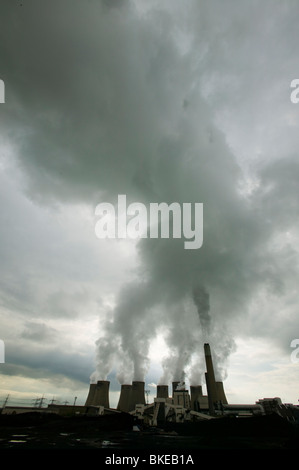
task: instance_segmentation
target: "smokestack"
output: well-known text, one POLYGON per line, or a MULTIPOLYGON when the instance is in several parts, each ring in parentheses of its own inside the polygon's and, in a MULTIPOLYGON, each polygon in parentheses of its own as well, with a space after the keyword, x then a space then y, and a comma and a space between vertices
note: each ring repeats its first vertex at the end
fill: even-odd
POLYGON ((168 385, 158 385, 157 388, 157 398, 168 398, 168 385))
POLYGON ((104 406, 105 408, 109 408, 109 388, 110 382, 108 381, 98 381, 95 388, 95 392, 93 397, 92 404, 94 406, 104 406))
POLYGON ((210 346, 207 342, 204 345, 205 358, 207 371, 205 375, 208 395, 209 410, 210 414, 214 414, 215 408, 215 404, 217 401, 217 391, 214 371, 211 353, 210 346))
POLYGON ((218 401, 222 402, 222 404, 228 404, 226 396, 224 390, 223 382, 216 382, 216 386, 217 392, 218 401))
POLYGON ((145 404, 145 392, 144 390, 145 386, 145 382, 137 381, 133 381, 132 384, 132 389, 130 399, 130 411, 134 410, 136 405, 139 404, 145 404))
POLYGON ((121 390, 118 404, 117 409, 118 410, 124 412, 129 412, 130 410, 130 402, 132 389, 132 385, 128 384, 122 384, 121 386, 121 390))
POLYGON ((190 386, 191 402, 191 409, 195 411, 199 411, 199 409, 200 409, 198 400, 200 396, 203 396, 202 390, 202 386, 200 385, 193 385, 195 386, 190 386))
POLYGON ((172 383, 172 399, 174 396, 174 391, 175 391, 177 387, 180 383, 179 381, 175 381, 173 382, 172 383))
POLYGON ((91 406, 93 402, 95 392, 96 388, 96 384, 90 384, 89 392, 85 403, 85 406, 91 406))

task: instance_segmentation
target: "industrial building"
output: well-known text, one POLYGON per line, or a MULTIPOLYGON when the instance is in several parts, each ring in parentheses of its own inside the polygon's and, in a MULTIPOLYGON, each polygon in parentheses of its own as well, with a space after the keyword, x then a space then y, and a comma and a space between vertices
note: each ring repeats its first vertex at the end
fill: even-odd
POLYGON ((147 404, 145 398, 145 383, 141 381, 134 381, 130 384, 122 384, 118 404, 116 410, 112 410, 109 406, 109 381, 98 381, 95 385, 91 383, 85 405, 87 413, 95 413, 102 414, 110 412, 123 412, 132 414, 139 420, 150 426, 159 426, 166 422, 173 422, 180 423, 214 419, 221 416, 232 416, 245 417, 268 414, 275 412, 284 417, 290 419, 293 415, 288 406, 282 404, 279 398, 262 399, 253 404, 229 404, 225 394, 223 382, 216 381, 210 344, 204 343, 204 352, 206 368, 205 379, 207 394, 203 394, 203 384, 190 385, 190 390, 186 389, 185 384, 177 381, 172 382, 170 394, 168 384, 157 384, 156 396, 152 403, 147 404))
POLYGON ((275 413, 290 421, 299 419, 299 411, 297 406, 289 404, 282 404, 280 398, 263 398, 252 404, 234 404, 228 403, 222 382, 216 380, 210 346, 207 342, 204 346, 205 365, 206 363, 205 382, 207 394, 203 395, 203 384, 192 384, 188 390, 183 382, 172 381, 170 394, 168 384, 157 384, 156 395, 152 403, 146 403, 145 396, 145 381, 134 381, 130 384, 121 384, 119 400, 116 408, 110 408, 109 393, 110 381, 102 380, 90 384, 86 401, 83 406, 50 404, 46 409, 34 407, 28 408, 5 406, 0 410, 0 414, 16 414, 28 411, 55 413, 62 415, 102 415, 124 413, 129 413, 145 424, 151 426, 162 426, 166 422, 181 423, 215 419, 223 416, 248 417, 275 413))
MULTIPOLYGON (((166 384, 158 384, 157 389, 156 396, 153 403, 146 404, 145 397, 145 383, 141 381, 134 381, 130 384, 122 384, 118 403, 116 411, 121 412, 130 413, 147 424, 155 426, 166 421, 180 422, 213 419, 218 416, 227 414, 240 415, 263 413, 263 408, 260 404, 250 405, 229 405, 224 390, 223 382, 216 381, 210 345, 207 342, 204 346, 204 350, 206 369, 205 376, 207 395, 203 395, 203 389, 201 384, 190 385, 190 390, 186 389, 185 384, 177 381, 172 382, 171 394, 169 394, 169 386, 166 384)), ((90 412, 97 409, 102 413, 109 410, 109 381, 100 381, 90 384, 89 391, 85 405, 90 412)))
MULTIPOLYGON (((210 346, 207 342, 204 346, 206 369, 205 377, 206 381, 207 395, 203 395, 202 384, 190 385, 190 391, 185 389, 185 384, 177 381, 172 383, 171 397, 169 394, 169 388, 167 384, 159 384, 157 387, 157 393, 153 403, 146 405, 145 396, 145 383, 141 381, 134 381, 130 384, 122 384, 118 403, 116 411, 130 413, 150 424, 156 425, 158 421, 163 421, 167 420, 179 422, 187 420, 206 419, 210 419, 223 410, 223 406, 228 404, 224 391, 223 382, 216 382, 210 346)), ((91 384, 89 390, 85 405, 91 410, 96 407, 100 407, 109 410, 109 388, 110 382, 102 380, 91 384)))

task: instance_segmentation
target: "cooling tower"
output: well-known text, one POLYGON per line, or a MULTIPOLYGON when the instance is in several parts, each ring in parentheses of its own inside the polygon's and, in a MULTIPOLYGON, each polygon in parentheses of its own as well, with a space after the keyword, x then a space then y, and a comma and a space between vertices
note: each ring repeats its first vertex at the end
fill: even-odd
POLYGON ((109 408, 109 388, 110 382, 108 381, 98 381, 96 385, 95 390, 93 397, 92 404, 94 406, 104 406, 105 408, 109 408))
POLYGON ((203 396, 202 390, 202 386, 198 385, 190 386, 191 402, 191 409, 195 411, 199 411, 200 407, 199 406, 198 398, 202 396, 203 396))
POLYGON ((223 382, 216 382, 217 395, 218 401, 222 403, 223 404, 228 404, 226 396, 224 391, 223 382))
POLYGON ((128 384, 122 384, 121 386, 121 390, 118 404, 117 409, 118 410, 124 412, 129 412, 130 410, 130 401, 131 397, 132 385, 128 384))
POLYGON ((212 359, 211 352, 209 344, 205 343, 204 345, 204 349, 206 365, 207 371, 205 375, 207 388, 209 406, 209 410, 210 414, 214 414, 215 407, 215 403, 218 401, 217 390, 214 371, 212 359))
POLYGON ((174 391, 173 402, 173 404, 177 406, 181 406, 188 409, 191 409, 190 396, 187 390, 183 389, 178 389, 174 391))
POLYGON ((90 386, 88 396, 85 403, 85 406, 91 406, 93 403, 94 396, 96 388, 96 384, 90 384, 90 386))
POLYGON ((140 381, 133 381, 132 383, 132 387, 130 399, 130 411, 134 410, 136 405, 139 404, 145 404, 145 392, 144 387, 145 389, 145 383, 140 381))
POLYGON ((174 397, 174 391, 175 391, 177 387, 180 383, 179 381, 175 381, 173 382, 172 383, 172 397, 174 397))
POLYGON ((158 385, 157 388, 157 398, 168 398, 168 385, 158 385))

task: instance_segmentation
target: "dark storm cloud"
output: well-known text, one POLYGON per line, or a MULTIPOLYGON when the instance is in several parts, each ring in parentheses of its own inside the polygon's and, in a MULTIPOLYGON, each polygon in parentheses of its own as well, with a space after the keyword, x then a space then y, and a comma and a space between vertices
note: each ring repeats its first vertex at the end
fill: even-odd
POLYGON ((6 361, 1 372, 6 375, 19 375, 25 377, 50 379, 60 375, 62 377, 80 381, 86 383, 92 371, 93 360, 92 355, 81 354, 70 350, 63 342, 57 343, 57 337, 49 327, 40 325, 27 324, 28 329, 23 332, 17 344, 6 341, 6 361))
POLYGON ((82 7, 78 3, 68 2, 62 4, 55 2, 40 7, 34 2, 29 2, 22 13, 13 12, 18 16, 11 22, 12 8, 3 14, 4 34, 9 47, 5 52, 7 64, 4 68, 8 85, 8 95, 16 106, 7 110, 13 121, 9 121, 10 131, 20 133, 22 158, 21 163, 27 175, 35 198, 52 198, 54 193, 61 198, 91 198, 95 192, 117 186, 124 191, 133 178, 144 171, 156 144, 156 132, 163 123, 156 106, 166 90, 167 68, 172 59, 166 54, 175 55, 170 49, 159 41, 162 25, 156 27, 157 39, 152 35, 149 25, 139 24, 131 8, 124 11, 102 9, 97 3, 82 7), (151 88, 151 76, 160 83, 157 98, 151 88), (31 34, 25 34, 29 27, 31 34), (19 121, 22 128, 15 124, 19 121))
MULTIPOLYGON (((251 150, 251 138, 259 136, 255 118, 258 111, 268 118, 271 112, 265 93, 275 93, 282 77, 273 78, 280 59, 289 53, 295 42, 294 16, 296 3, 285 4, 237 2, 170 2, 150 8, 147 3, 139 7, 132 2, 89 2, 54 1, 43 4, 30 0, 17 12, 7 0, 1 4, 3 72, 8 97, 2 134, 16 146, 16 162, 22 173, 26 194, 35 203, 45 207, 56 203, 67 204, 84 202, 93 206, 102 201, 115 202, 118 194, 127 194, 129 202, 202 202, 204 206, 204 244, 200 250, 184 250, 182 240, 142 240, 137 247, 140 262, 137 279, 123 286, 114 309, 103 324, 102 337, 98 340, 96 378, 104 378, 115 367, 120 379, 143 379, 148 367, 148 356, 151 340, 162 331, 171 353, 163 361, 166 379, 184 378, 185 369, 204 342, 210 341, 219 359, 217 367, 220 375, 234 344, 235 335, 258 332, 250 319, 250 306, 261 291, 274 296, 286 291, 290 274, 281 253, 273 255, 271 240, 282 224, 289 224, 298 208, 295 187, 296 161, 273 164, 266 153, 265 163, 257 169, 259 185, 250 197, 244 197, 239 190, 244 177, 242 163, 245 155, 236 155, 239 139, 251 150), (232 145, 226 133, 232 129, 232 145), (276 50, 274 59, 268 57, 276 50)), ((53 315, 56 301, 61 305, 59 292, 49 297, 50 309, 53 315)), ((293 61, 286 59, 284 63, 288 75, 293 61)))
POLYGON ((20 359, 19 355, 15 358, 17 362, 7 362, 3 368, 2 373, 6 375, 24 377, 41 380, 44 379, 51 380, 54 384, 57 380, 58 387, 62 385, 64 380, 68 379, 81 382, 81 386, 87 383, 92 372, 92 357, 87 357, 82 361, 80 357, 76 357, 72 356, 67 358, 64 352, 62 356, 55 356, 53 351, 51 356, 45 354, 41 355, 38 361, 26 352, 27 360, 20 359), (74 359, 79 367, 74 368, 74 359))

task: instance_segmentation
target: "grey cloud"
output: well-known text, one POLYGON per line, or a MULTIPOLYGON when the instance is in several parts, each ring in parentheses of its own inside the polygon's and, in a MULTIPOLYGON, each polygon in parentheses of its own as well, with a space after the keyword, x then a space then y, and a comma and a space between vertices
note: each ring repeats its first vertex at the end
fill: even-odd
MULTIPOLYGON (((25 343, 25 339, 17 344, 6 344, 6 360, 2 372, 5 375, 12 375, 44 379, 42 378, 50 379, 58 376, 87 383, 88 379, 92 372, 92 355, 85 355, 67 351, 67 347, 52 345, 48 334, 47 337, 47 343, 38 345, 34 337, 34 346, 30 346, 25 343)), ((26 340, 30 339, 27 335, 26 340)))
POLYGON ((25 328, 21 336, 22 338, 31 340, 36 341, 40 341, 49 340, 49 341, 57 335, 57 333, 55 329, 50 327, 43 323, 28 322, 25 324, 25 328))
MULTIPOLYGON (((2 131, 8 139, 14 134, 17 147, 17 163, 21 169, 28 197, 43 208, 54 203, 74 204, 83 202, 93 207, 104 199, 114 203, 118 194, 127 194, 129 201, 152 202, 202 202, 204 206, 204 245, 196 252, 184 250, 181 240, 143 240, 137 245, 140 267, 135 280, 124 285, 117 299, 117 304, 102 327, 102 337, 98 340, 96 376, 105 377, 115 367, 120 381, 129 378, 142 379, 148 370, 148 353, 151 340, 160 328, 164 329, 171 355, 164 360, 166 378, 183 376, 204 339, 210 341, 218 358, 219 375, 225 375, 225 365, 234 345, 235 334, 260 334, 259 324, 252 324, 251 310, 254 299, 262 292, 272 300, 285 294, 298 267, 285 264, 283 251, 273 256, 270 242, 283 223, 290 224, 298 208, 295 189, 296 161, 287 159, 274 164, 272 160, 273 133, 264 122, 273 114, 270 97, 278 91, 279 104, 283 103, 282 80, 294 71, 295 3, 286 4, 235 2, 173 2, 151 7, 142 4, 147 13, 141 14, 133 2, 115 2, 122 8, 107 8, 107 2, 87 4, 83 10, 80 3, 55 1, 43 10, 32 0, 12 21, 12 8, 5 1, 2 6, 6 54, 3 64, 9 97, 5 125, 2 131), (256 161, 256 155, 250 155, 261 145, 266 158, 254 170, 260 186, 246 199, 237 189, 245 177, 247 151, 251 163, 256 161), (277 68, 281 62, 285 65, 276 78, 277 68), (266 185, 274 189, 264 192, 266 185)), ((63 309, 59 292, 55 291, 49 297, 51 308, 63 309)), ((286 142, 289 129, 282 125, 282 133, 286 142)), ((282 123, 275 116, 275 129, 282 123)), ((263 331, 266 338, 271 331, 263 331)))

